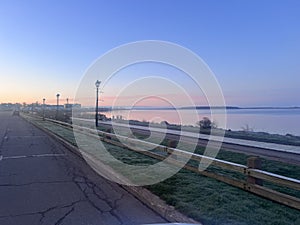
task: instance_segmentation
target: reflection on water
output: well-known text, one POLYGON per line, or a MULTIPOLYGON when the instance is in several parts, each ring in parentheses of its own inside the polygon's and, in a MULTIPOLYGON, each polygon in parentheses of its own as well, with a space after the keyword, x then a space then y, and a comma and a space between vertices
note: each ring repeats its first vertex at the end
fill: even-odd
MULTIPOLYGON (((287 134, 287 133, 296 135, 300 135, 300 109, 231 109, 227 111, 227 129, 236 130, 241 130, 247 126, 255 131, 262 131, 270 133, 287 134)), ((108 117, 122 116, 123 119, 127 119, 156 122, 167 121, 174 124, 196 125, 195 116, 192 116, 194 111, 188 110, 121 110, 119 111, 105 112, 104 114, 108 117)), ((209 110, 197 110, 198 114, 198 120, 200 120, 204 117, 209 117, 218 124, 218 119, 221 115, 216 114, 211 116, 209 110)))

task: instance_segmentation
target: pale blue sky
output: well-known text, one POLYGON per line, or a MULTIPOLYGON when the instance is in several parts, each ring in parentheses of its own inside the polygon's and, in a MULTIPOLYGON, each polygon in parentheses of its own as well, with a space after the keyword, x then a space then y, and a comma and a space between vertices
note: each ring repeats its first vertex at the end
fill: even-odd
POLYGON ((300 53, 300 1, 295 1, 197 1, 166 1, 162 0, 140 1, 18 1, 1 0, 0 5, 0 102, 10 101, 14 102, 33 101, 40 101, 45 97, 50 102, 54 100, 57 92, 61 93, 62 98, 73 97, 81 78, 88 67, 93 61, 110 49, 129 42, 149 39, 170 41, 191 49, 205 61, 215 74, 224 92, 226 102, 230 105, 251 106, 283 106, 300 105, 300 69, 299 65, 300 53))

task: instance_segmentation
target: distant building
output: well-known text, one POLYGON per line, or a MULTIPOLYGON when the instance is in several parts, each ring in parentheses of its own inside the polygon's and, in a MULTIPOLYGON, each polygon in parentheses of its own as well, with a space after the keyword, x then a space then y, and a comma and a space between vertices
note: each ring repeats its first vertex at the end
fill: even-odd
POLYGON ((15 103, 17 104, 7 103, 1 103, 0 106, 0 110, 6 110, 4 111, 9 110, 9 111, 12 110, 19 110, 21 105, 22 104, 15 103))
POLYGON ((81 108, 81 104, 65 104, 64 107, 66 109, 72 110, 70 109, 77 108, 75 109, 81 108))
MULTIPOLYGON (((45 109, 50 110, 57 110, 57 105, 45 105, 45 109)), ((64 109, 64 106, 63 105, 59 105, 58 108, 60 110, 64 109)))
POLYGON ((72 109, 73 105, 71 104, 65 104, 64 107, 66 109, 72 109))

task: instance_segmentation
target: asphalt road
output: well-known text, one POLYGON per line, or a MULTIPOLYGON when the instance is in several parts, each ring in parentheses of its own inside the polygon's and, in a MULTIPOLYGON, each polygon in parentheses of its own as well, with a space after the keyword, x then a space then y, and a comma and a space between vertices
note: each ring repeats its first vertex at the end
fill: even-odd
POLYGON ((0 112, 0 224, 5 225, 9 224, 14 225, 56 224, 89 225, 97 224, 98 225, 131 225, 149 223, 161 223, 166 221, 118 185, 108 181, 98 175, 82 160, 46 134, 21 118, 17 116, 12 116, 12 112, 0 112))

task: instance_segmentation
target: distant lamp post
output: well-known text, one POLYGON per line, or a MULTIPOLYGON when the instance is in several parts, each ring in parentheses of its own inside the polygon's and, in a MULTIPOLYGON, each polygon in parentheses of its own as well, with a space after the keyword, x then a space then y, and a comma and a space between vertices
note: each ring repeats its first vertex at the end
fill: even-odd
POLYGON ((43 120, 45 120, 45 98, 43 98, 43 120))
POLYGON ((97 80, 95 83, 96 89, 96 105, 95 114, 96 112, 95 117, 95 124, 97 128, 98 126, 98 100, 99 92, 99 88, 101 81, 97 80))
POLYGON ((56 95, 57 99, 57 106, 56 119, 58 119, 59 103, 59 99, 60 95, 59 93, 56 95))

